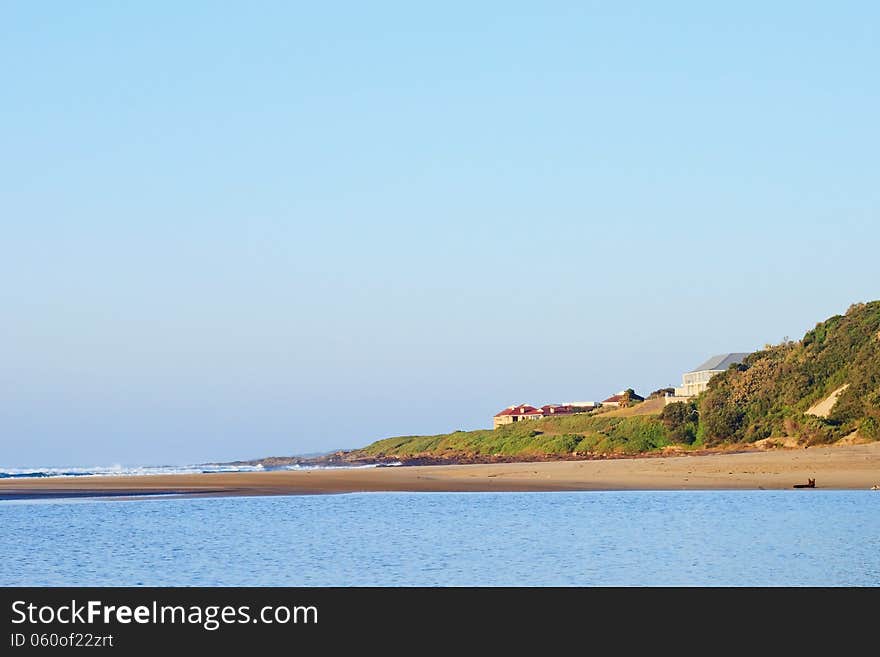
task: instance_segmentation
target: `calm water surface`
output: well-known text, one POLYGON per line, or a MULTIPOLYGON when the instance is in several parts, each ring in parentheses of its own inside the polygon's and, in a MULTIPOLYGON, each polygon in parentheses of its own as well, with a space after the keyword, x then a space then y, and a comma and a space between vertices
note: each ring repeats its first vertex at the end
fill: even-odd
POLYGON ((880 493, 869 491, 709 491, 705 492, 442 493, 379 493, 315 496, 187 499, 0 501, 0 585, 306 585, 443 585, 880 585, 880 493))

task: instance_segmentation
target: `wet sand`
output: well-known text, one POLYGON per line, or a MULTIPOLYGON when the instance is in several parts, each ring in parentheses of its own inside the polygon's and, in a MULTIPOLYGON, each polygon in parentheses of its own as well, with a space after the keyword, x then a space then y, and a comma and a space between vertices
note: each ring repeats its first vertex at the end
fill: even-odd
POLYGON ((0 499, 60 497, 156 495, 188 495, 209 496, 315 494, 379 491, 463 491, 691 490, 730 489, 789 489, 814 477, 817 489, 869 489, 880 484, 880 442, 874 444, 752 452, 623 459, 475 465, 418 466, 182 475, 77 477, 24 480, 0 480, 0 499))

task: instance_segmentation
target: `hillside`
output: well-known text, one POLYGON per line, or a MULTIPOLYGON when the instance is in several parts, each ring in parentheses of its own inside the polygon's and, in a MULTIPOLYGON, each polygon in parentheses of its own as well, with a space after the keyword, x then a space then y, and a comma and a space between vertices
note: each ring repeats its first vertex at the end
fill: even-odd
POLYGON ((880 438, 880 300, 869 303, 853 305, 845 315, 837 315, 819 324, 800 341, 771 346, 749 356, 743 365, 734 367, 710 380, 709 388, 698 400, 700 438, 709 445, 727 442, 751 442, 772 437, 795 437, 803 444, 831 443, 856 431, 863 438, 873 440, 880 438))
POLYGON ((601 412, 602 417, 608 418, 611 417, 632 417, 650 415, 659 415, 662 411, 666 401, 661 397, 647 399, 643 402, 628 407, 618 408, 605 412, 601 412))
POLYGON ((832 317, 808 332, 801 341, 766 347, 711 380, 707 391, 691 402, 663 406, 662 400, 649 400, 635 406, 594 415, 585 414, 516 423, 493 430, 462 431, 432 436, 408 436, 382 439, 347 455, 350 460, 396 459, 426 462, 570 458, 655 451, 673 444, 697 447, 745 446, 765 439, 781 438, 780 444, 828 444, 846 437, 846 441, 880 439, 880 301, 853 305, 846 314, 832 317))
POLYGON ((509 460, 513 457, 534 459, 595 454, 626 453, 633 454, 659 448, 669 444, 665 427, 656 417, 611 417, 581 414, 514 423, 492 430, 461 431, 431 436, 409 436, 389 438, 375 442, 365 448, 349 453, 351 460, 391 458, 410 460, 428 458, 443 461, 466 461, 509 460))

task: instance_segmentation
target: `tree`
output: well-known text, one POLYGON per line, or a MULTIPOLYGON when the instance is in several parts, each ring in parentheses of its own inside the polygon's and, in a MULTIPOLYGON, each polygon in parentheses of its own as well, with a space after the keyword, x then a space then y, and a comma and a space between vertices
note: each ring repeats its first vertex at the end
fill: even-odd
POLYGON ((667 430, 670 440, 675 443, 684 444, 692 444, 696 439, 699 420, 699 414, 694 402, 675 402, 665 406, 661 413, 660 418, 667 430))
POLYGON ((649 395, 649 399, 652 399, 660 397, 664 397, 667 395, 673 395, 675 390, 673 387, 669 387, 665 388, 662 388, 654 391, 649 395))
POLYGON ((621 407, 628 407, 633 405, 636 403, 643 401, 643 398, 636 393, 632 388, 628 388, 622 393, 621 398, 619 405, 621 407))

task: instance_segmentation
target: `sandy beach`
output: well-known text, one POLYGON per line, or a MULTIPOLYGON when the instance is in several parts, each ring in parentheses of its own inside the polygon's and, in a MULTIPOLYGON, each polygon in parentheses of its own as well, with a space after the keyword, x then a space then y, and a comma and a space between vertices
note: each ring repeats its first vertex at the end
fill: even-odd
POLYGON ((420 466, 182 475, 77 477, 24 480, 0 480, 0 499, 89 496, 174 494, 185 495, 273 495, 392 491, 552 491, 609 490, 789 489, 814 477, 817 489, 867 489, 880 484, 880 442, 874 444, 690 456, 503 464, 420 466))

